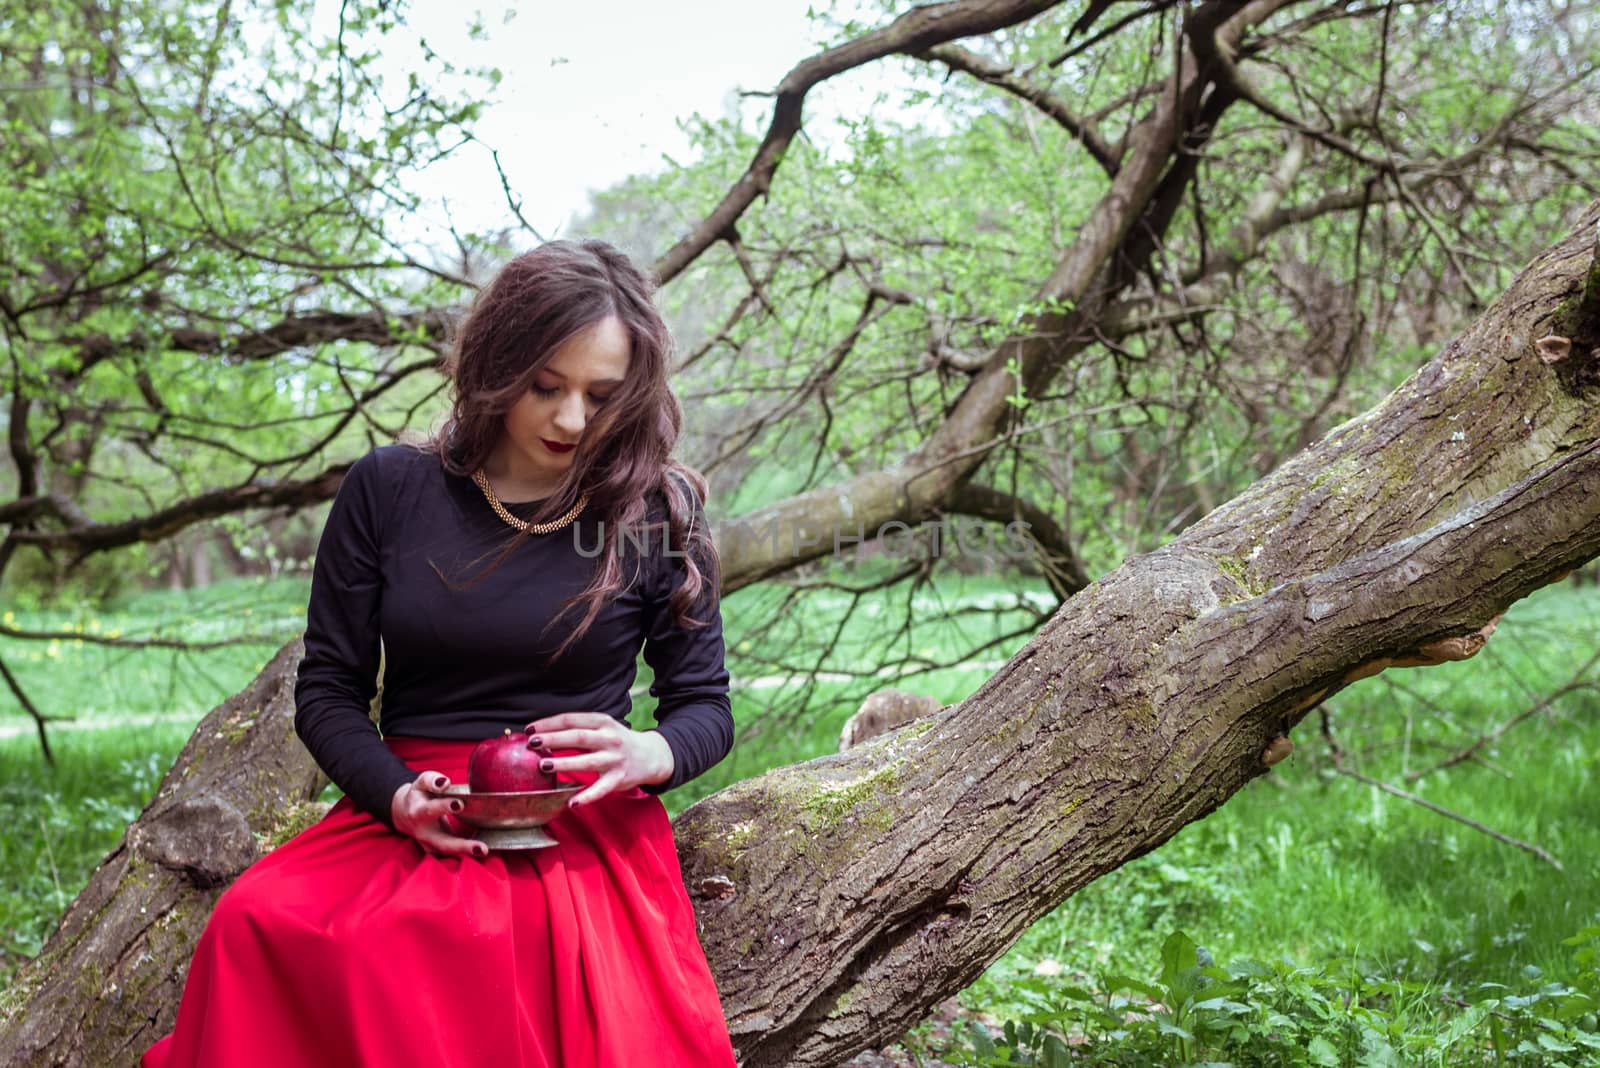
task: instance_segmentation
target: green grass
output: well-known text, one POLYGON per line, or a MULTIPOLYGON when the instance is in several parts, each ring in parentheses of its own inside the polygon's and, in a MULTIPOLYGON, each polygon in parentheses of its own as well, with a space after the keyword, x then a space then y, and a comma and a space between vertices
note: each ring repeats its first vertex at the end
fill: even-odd
MULTIPOLYGON (((1600 1064, 1594 1036, 1596 927, 1600 919, 1600 695, 1590 688, 1570 692, 1507 733, 1477 760, 1405 783, 1407 771, 1424 769, 1562 686, 1600 646, 1600 592, 1567 586, 1540 592, 1513 608, 1483 653, 1468 662, 1388 673, 1352 686, 1327 704, 1348 765, 1520 840, 1541 846, 1564 864, 1561 872, 1526 852, 1335 771, 1315 715, 1298 729, 1295 756, 1153 852, 1096 881, 1036 923, 961 999, 969 1011, 998 1020, 1047 1019, 1085 1040, 1097 1022, 1062 992, 1114 989, 1118 975, 1153 981, 1168 939, 1182 931, 1235 970, 1274 969, 1293 996, 1273 1009, 1259 986, 1230 1000, 1278 1020, 1316 1018, 1325 1002, 1378 1009, 1373 1021, 1339 1023, 1359 1039, 1368 1024, 1406 1032, 1393 1043, 1406 1063, 1600 1064), (1558 1002, 1577 1045, 1551 1030, 1558 1002), (1443 1040, 1476 1020, 1448 1053, 1443 1040)), ((1235 1043, 1207 1054, 1239 1064, 1389 1063, 1371 1049, 1311 1061, 1252 1058, 1247 1027, 1235 1043)), ((1131 1051, 1143 1032, 1100 1020, 1100 1035, 1131 1051)), ((965 1064, 993 1064, 975 1052, 981 1041, 934 1050, 965 1064)))
POLYGON ((55 767, 45 766, 36 739, 29 735, 0 739, 0 863, 0 990, 23 960, 37 953, 64 910, 146 804, 192 731, 192 724, 162 723, 157 725, 96 731, 62 731, 54 734, 55 767))
MULTIPOLYGON (((44 715, 98 723, 135 715, 195 720, 251 679, 274 651, 302 630, 309 583, 303 575, 275 579, 235 579, 198 590, 147 591, 102 605, 75 603, 62 606, 10 607, 0 613, 0 622, 8 629, 82 635, 45 642, 0 637, 0 654, 44 715), (133 649, 94 643, 93 638, 172 639, 201 643, 229 640, 243 642, 201 652, 172 649, 133 649)), ((27 725, 8 693, 0 690, 0 729, 27 725)))
MULTIPOLYGON (((758 586, 735 593, 723 605, 733 686, 732 709, 741 737, 730 756, 708 773, 664 798, 673 813, 733 782, 782 766, 836 751, 842 726, 872 691, 893 687, 955 703, 967 697, 1028 639, 1038 607, 1051 602, 1039 589, 1022 589, 1006 576, 949 574, 909 598, 903 590, 870 593, 857 599, 836 590, 820 589, 787 606, 782 589, 758 586), (821 678, 809 679, 788 667, 806 663, 805 651, 824 641, 832 642, 835 650, 820 665, 821 678), (863 668, 904 660, 911 669, 898 678, 863 668), (854 601, 855 609, 843 624, 838 620, 854 601), (909 604, 912 627, 901 628, 909 604)), ((855 573, 838 566, 826 578, 866 586, 890 568, 877 559, 855 573)))
POLYGON ((1560 940, 1600 919, 1600 703, 1595 690, 1574 691, 1508 733, 1488 753, 1488 765, 1468 762, 1406 785, 1403 775, 1470 741, 1480 729, 1506 720, 1561 684, 1595 649, 1600 626, 1600 595, 1569 588, 1543 591, 1513 609, 1488 647, 1474 660, 1428 669, 1395 670, 1357 684, 1328 702, 1339 737, 1361 770, 1523 841, 1540 845, 1564 863, 1564 872, 1458 823, 1334 772, 1314 715, 1295 732, 1300 745, 1294 756, 1157 850, 1102 878, 1036 924, 990 973, 987 990, 1048 960, 1072 971, 1147 966, 1169 933, 1181 927, 1218 956, 1287 957, 1302 965, 1332 958, 1359 958, 1432 979, 1500 981, 1531 966, 1565 977, 1572 963, 1560 940))
POLYGON ((144 805, 204 713, 245 686, 282 643, 302 630, 307 580, 295 576, 276 580, 238 579, 191 591, 150 591, 100 605, 15 606, 0 612, 0 623, 11 629, 79 633, 88 637, 169 638, 202 643, 243 636, 259 639, 200 652, 166 649, 129 650, 72 637, 40 642, 0 637, 0 653, 42 713, 58 721, 48 728, 56 766, 45 765, 32 721, 0 690, 0 877, 0 988, 25 958, 36 953, 66 907, 144 805))
MULTIPOLYGON (((1223 961, 1282 971, 1303 1008, 1322 997, 1364 1003, 1351 982, 1411 983, 1405 1027, 1445 1029, 1453 1003, 1481 1004, 1498 983, 1531 997, 1540 983, 1592 981, 1593 966, 1562 942, 1600 919, 1600 696, 1580 688, 1535 714, 1472 761, 1404 785, 1427 799, 1554 853, 1565 870, 1335 772, 1314 717, 1297 729, 1295 756, 1159 849, 1094 883, 1045 916, 962 997, 971 1012, 1020 1019, 1066 989, 1103 990, 1108 975, 1153 981, 1173 932, 1182 931, 1223 961)), ((269 618, 270 643, 208 653, 203 672, 169 653, 126 654, 62 642, 53 659, 64 671, 30 660, 26 683, 55 710, 68 707, 90 722, 178 708, 178 719, 149 726, 54 731, 59 766, 45 769, 30 733, 0 735, 0 980, 45 939, 56 918, 142 805, 201 714, 245 683, 279 640, 295 629, 305 584, 298 580, 271 585, 229 584, 197 600, 157 593, 96 613, 31 613, 25 625, 182 629, 269 618), (185 622, 191 603, 201 608, 199 625, 185 622)), ((1463 664, 1390 672, 1341 692, 1329 705, 1350 765, 1394 783, 1555 690, 1595 649, 1600 627, 1600 591, 1564 586, 1543 591, 1514 607, 1483 654, 1463 664)), ((668 800, 674 810, 731 781, 834 750, 839 729, 862 694, 891 680, 784 681, 782 656, 754 663, 734 652, 735 678, 778 682, 736 690, 735 713, 747 734, 730 759, 668 800), (803 694, 806 714, 775 719, 803 694)), ((907 637, 886 626, 901 599, 869 595, 841 633, 833 668, 907 654, 936 662, 1006 634, 1025 617, 1004 605, 1005 580, 972 576, 923 594, 925 612, 943 602, 987 604, 952 627, 922 624, 907 637)), ((829 592, 789 607, 767 639, 781 650, 828 629, 841 595, 829 592)), ((956 701, 992 673, 984 666, 929 670, 901 686, 956 701)), ((773 593, 753 590, 727 603, 729 641, 736 651, 753 624, 773 621, 773 593)), ((979 655, 1000 660, 1025 639, 1014 637, 979 655)), ((28 725, 15 711, 0 709, 0 728, 28 725)), ((16 665, 14 642, 0 649, 16 665)))

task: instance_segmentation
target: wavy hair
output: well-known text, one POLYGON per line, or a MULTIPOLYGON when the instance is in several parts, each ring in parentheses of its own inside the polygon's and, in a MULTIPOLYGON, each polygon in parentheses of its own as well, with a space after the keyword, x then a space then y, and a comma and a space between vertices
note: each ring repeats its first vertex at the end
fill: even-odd
MULTIPOLYGON (((667 381, 673 338, 652 299, 656 285, 616 247, 597 239, 552 241, 512 258, 480 292, 455 334, 447 365, 453 387, 450 416, 431 443, 448 472, 467 477, 483 465, 505 432, 505 414, 532 387, 535 376, 562 344, 608 317, 618 318, 630 338, 630 364, 623 383, 589 419, 563 482, 531 519, 541 523, 565 514, 587 491, 590 512, 605 522, 596 575, 583 591, 566 601, 552 623, 582 605, 582 619, 553 655, 558 658, 587 631, 604 604, 626 584, 618 538, 622 529, 645 530, 647 545, 656 525, 645 525, 647 495, 659 490, 666 498, 665 545, 682 554, 687 575, 670 597, 669 608, 678 624, 689 629, 710 623, 692 612, 703 597, 715 606, 720 585, 720 562, 704 521, 697 521, 696 500, 705 501, 708 485, 701 474, 670 458, 681 429, 681 408, 667 381)), ((527 534, 519 532, 506 553, 527 534)))

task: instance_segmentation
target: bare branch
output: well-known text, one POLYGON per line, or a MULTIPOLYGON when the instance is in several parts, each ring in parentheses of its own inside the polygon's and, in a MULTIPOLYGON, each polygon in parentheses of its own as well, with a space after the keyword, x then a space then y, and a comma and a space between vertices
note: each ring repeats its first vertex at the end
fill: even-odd
POLYGON ((0 523, 26 523, 43 515, 52 514, 70 524, 85 524, 91 522, 87 515, 69 498, 60 493, 22 497, 5 504, 0 504, 0 523))
POLYGON ((338 341, 366 343, 381 347, 438 342, 447 332, 452 316, 442 308, 390 314, 371 313, 316 312, 288 317, 262 329, 245 328, 235 335, 177 327, 164 338, 148 338, 135 334, 116 339, 102 333, 62 340, 79 344, 79 373, 122 352, 143 352, 153 347, 220 356, 239 361, 267 359, 295 349, 338 341))
POLYGON ((801 128, 804 97, 816 84, 891 54, 915 55, 946 41, 990 32, 1019 23, 1055 6, 1060 0, 949 0, 911 9, 881 29, 812 56, 792 69, 781 81, 775 93, 774 112, 767 133, 747 169, 706 218, 655 262, 654 274, 662 285, 678 275, 715 241, 725 238, 746 208, 767 191, 792 139, 801 128))
POLYGON ((955 491, 949 503, 950 511, 976 516, 1003 523, 1019 520, 1027 524, 1028 533, 1040 549, 1040 558, 1053 591, 1062 600, 1089 585, 1090 579, 1066 532, 1047 512, 1030 501, 989 486, 968 482, 955 491))
POLYGON ((81 642, 87 644, 126 649, 167 649, 179 651, 198 652, 239 645, 278 646, 286 639, 284 635, 243 634, 209 641, 193 641, 184 639, 156 637, 148 638, 114 637, 104 634, 75 631, 53 631, 33 630, 0 624, 0 637, 33 641, 81 642))
POLYGON ((1564 871, 1563 865, 1550 853, 1538 845, 1520 840, 1433 802, 1395 786, 1344 766, 1343 753, 1334 737, 1331 716, 1325 708, 1321 714, 1323 735, 1327 742, 1335 772, 1354 779, 1464 825, 1500 842, 1528 852, 1559 871, 1564 871))
MULTIPOLYGON (((1179 0, 1152 0, 1140 9, 1122 17, 1104 29, 1051 59, 1047 65, 1053 68, 1082 53, 1115 34, 1131 23, 1162 12, 1174 6, 1179 0)), ((1087 30, 1097 16, 1105 10, 1107 4, 1096 2, 1091 4, 1090 9, 1074 23, 1067 36, 1067 40, 1087 30)))
POLYGON ((1091 120, 1074 112, 1066 101, 1043 86, 1017 75, 1013 69, 996 63, 969 50, 956 45, 942 45, 925 51, 919 58, 938 61, 1006 91, 1033 105, 1078 140, 1107 173, 1115 176, 1121 146, 1114 146, 1106 141, 1091 120))
POLYGON ((1221 41, 1216 33, 1196 33, 1191 36, 1197 57, 1217 78, 1219 85, 1225 85, 1241 98, 1290 129, 1296 130, 1370 168, 1387 173, 1393 164, 1389 158, 1370 154, 1337 132, 1310 124, 1275 104, 1234 62, 1233 47, 1221 41))
POLYGON ((56 718, 45 716, 31 700, 5 662, 4 658, 0 658, 0 676, 19 703, 34 721, 44 759, 47 764, 53 767, 55 763, 45 725, 56 718))
POLYGON ((13 530, 9 537, 17 543, 71 551, 80 559, 90 554, 140 542, 159 541, 199 521, 239 511, 268 508, 297 508, 332 499, 350 463, 334 464, 320 474, 300 481, 250 483, 203 493, 143 516, 112 523, 76 524, 60 531, 13 530))
POLYGON ((1484 748, 1496 742, 1514 727, 1553 706, 1556 701, 1570 693, 1600 688, 1600 682, 1583 678, 1600 660, 1600 652, 1596 652, 1575 671, 1569 681, 1546 694, 1514 716, 1428 768, 1408 772, 1405 777, 1409 781, 1415 781, 1433 773, 1474 758, 1484 748))
POLYGON ((543 242, 547 239, 525 217, 522 210, 522 200, 514 194, 500 158, 499 150, 490 150, 507 204, 517 219, 520 225, 538 241, 543 242))

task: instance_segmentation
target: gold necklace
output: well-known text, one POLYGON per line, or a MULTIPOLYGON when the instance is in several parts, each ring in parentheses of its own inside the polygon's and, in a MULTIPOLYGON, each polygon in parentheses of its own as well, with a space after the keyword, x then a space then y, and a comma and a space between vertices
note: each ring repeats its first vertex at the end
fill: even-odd
POLYGON ((570 524, 587 507, 589 496, 586 491, 570 511, 555 520, 543 523, 533 523, 522 519, 510 513, 494 492, 484 471, 480 467, 470 477, 483 493, 494 512, 505 522, 515 528, 530 534, 540 535, 555 532, 570 524))

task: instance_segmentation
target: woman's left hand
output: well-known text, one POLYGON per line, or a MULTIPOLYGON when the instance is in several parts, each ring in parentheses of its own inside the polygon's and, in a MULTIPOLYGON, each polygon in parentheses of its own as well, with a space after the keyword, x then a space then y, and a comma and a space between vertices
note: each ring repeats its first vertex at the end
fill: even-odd
POLYGON ((530 722, 523 730, 532 737, 530 745, 550 748, 584 750, 580 755, 550 758, 540 763, 542 770, 554 772, 595 772, 598 776, 595 782, 568 802, 569 807, 576 808, 599 800, 612 792, 670 780, 675 767, 673 755, 664 737, 658 731, 635 731, 609 715, 592 712, 568 712, 530 722))

